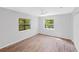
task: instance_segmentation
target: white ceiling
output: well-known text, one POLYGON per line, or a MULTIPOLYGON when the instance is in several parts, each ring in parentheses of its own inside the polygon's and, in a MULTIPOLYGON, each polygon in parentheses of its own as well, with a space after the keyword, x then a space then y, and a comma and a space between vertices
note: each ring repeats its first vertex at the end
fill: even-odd
POLYGON ((35 16, 41 16, 54 15, 60 14, 69 13, 74 12, 72 11, 76 8, 70 7, 6 7, 6 8, 16 11, 25 13, 35 16))

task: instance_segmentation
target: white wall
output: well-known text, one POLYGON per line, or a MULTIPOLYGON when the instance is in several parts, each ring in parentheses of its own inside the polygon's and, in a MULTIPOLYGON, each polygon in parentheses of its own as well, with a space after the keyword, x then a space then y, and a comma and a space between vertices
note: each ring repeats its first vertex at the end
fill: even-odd
POLYGON ((75 10, 74 11, 74 15, 73 13, 74 19, 74 42, 77 49, 79 52, 79 8, 75 10))
POLYGON ((9 45, 22 40, 26 38, 28 38, 32 36, 37 34, 38 32, 38 28, 37 30, 38 26, 38 21, 36 17, 30 16, 30 15, 17 12, 9 10, 4 8, 0 8, 0 48, 2 48, 9 45), (29 30, 19 31, 18 28, 18 24, 19 26, 18 22, 18 18, 22 18, 20 17, 25 18, 30 18, 31 20, 31 29, 29 30))
POLYGON ((39 22, 40 26, 39 24, 40 28, 40 32, 41 34, 45 34, 53 36, 61 37, 71 39, 73 39, 73 18, 71 14, 63 14, 61 15, 54 15, 43 17, 42 16, 39 20, 40 24, 39 22), (44 22, 46 18, 49 18, 54 19, 54 29, 52 30, 48 30, 44 28, 44 22))

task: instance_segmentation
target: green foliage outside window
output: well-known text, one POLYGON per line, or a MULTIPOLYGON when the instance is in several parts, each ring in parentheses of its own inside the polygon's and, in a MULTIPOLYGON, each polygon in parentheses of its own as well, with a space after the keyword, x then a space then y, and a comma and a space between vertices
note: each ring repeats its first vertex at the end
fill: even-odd
POLYGON ((19 31, 26 30, 30 29, 30 19, 25 18, 27 19, 23 18, 19 18, 19 31))
POLYGON ((46 19, 45 22, 45 28, 54 28, 54 20, 52 19, 46 19))

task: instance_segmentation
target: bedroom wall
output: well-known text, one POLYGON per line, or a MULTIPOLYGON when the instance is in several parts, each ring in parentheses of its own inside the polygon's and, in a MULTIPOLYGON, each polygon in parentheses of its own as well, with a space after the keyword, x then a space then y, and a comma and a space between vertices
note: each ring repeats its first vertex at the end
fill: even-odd
POLYGON ((7 9, 3 8, 0 8, 0 48, 2 48, 6 46, 10 45, 14 43, 22 40, 26 38, 28 38, 32 36, 37 34, 38 32, 38 21, 36 17, 26 14, 25 14, 18 12, 7 9), (30 18, 31 20, 31 29, 29 30, 19 31, 18 28, 18 24, 19 26, 18 22, 18 18, 22 18, 20 17, 25 18, 30 18))
POLYGON ((77 49, 79 52, 79 8, 75 9, 77 10, 74 10, 73 16, 74 20, 74 29, 73 27, 74 31, 74 42, 77 49))
POLYGON ((54 36, 65 38, 73 40, 73 19, 72 14, 63 14, 59 15, 54 15, 43 17, 45 16, 41 17, 40 17, 39 21, 40 33, 43 34, 54 36), (50 30, 44 28, 44 23, 45 19, 47 19, 47 18, 51 19, 49 18, 54 19, 54 29, 50 30))

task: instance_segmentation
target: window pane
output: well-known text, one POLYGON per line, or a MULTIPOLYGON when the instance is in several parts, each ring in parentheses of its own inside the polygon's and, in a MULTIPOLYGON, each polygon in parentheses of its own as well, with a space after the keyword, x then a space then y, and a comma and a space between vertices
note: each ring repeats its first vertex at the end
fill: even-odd
POLYGON ((19 31, 20 31, 24 30, 24 26, 23 25, 19 25, 19 31))
POLYGON ((30 19, 25 19, 25 25, 30 25, 30 19))
POLYGON ((50 19, 46 19, 48 20, 45 20, 45 28, 54 28, 54 20, 50 19))
POLYGON ((19 18, 19 25, 24 25, 24 19, 23 18, 19 18))
POLYGON ((26 26, 25 25, 25 30, 26 30, 30 29, 30 25, 26 26))

